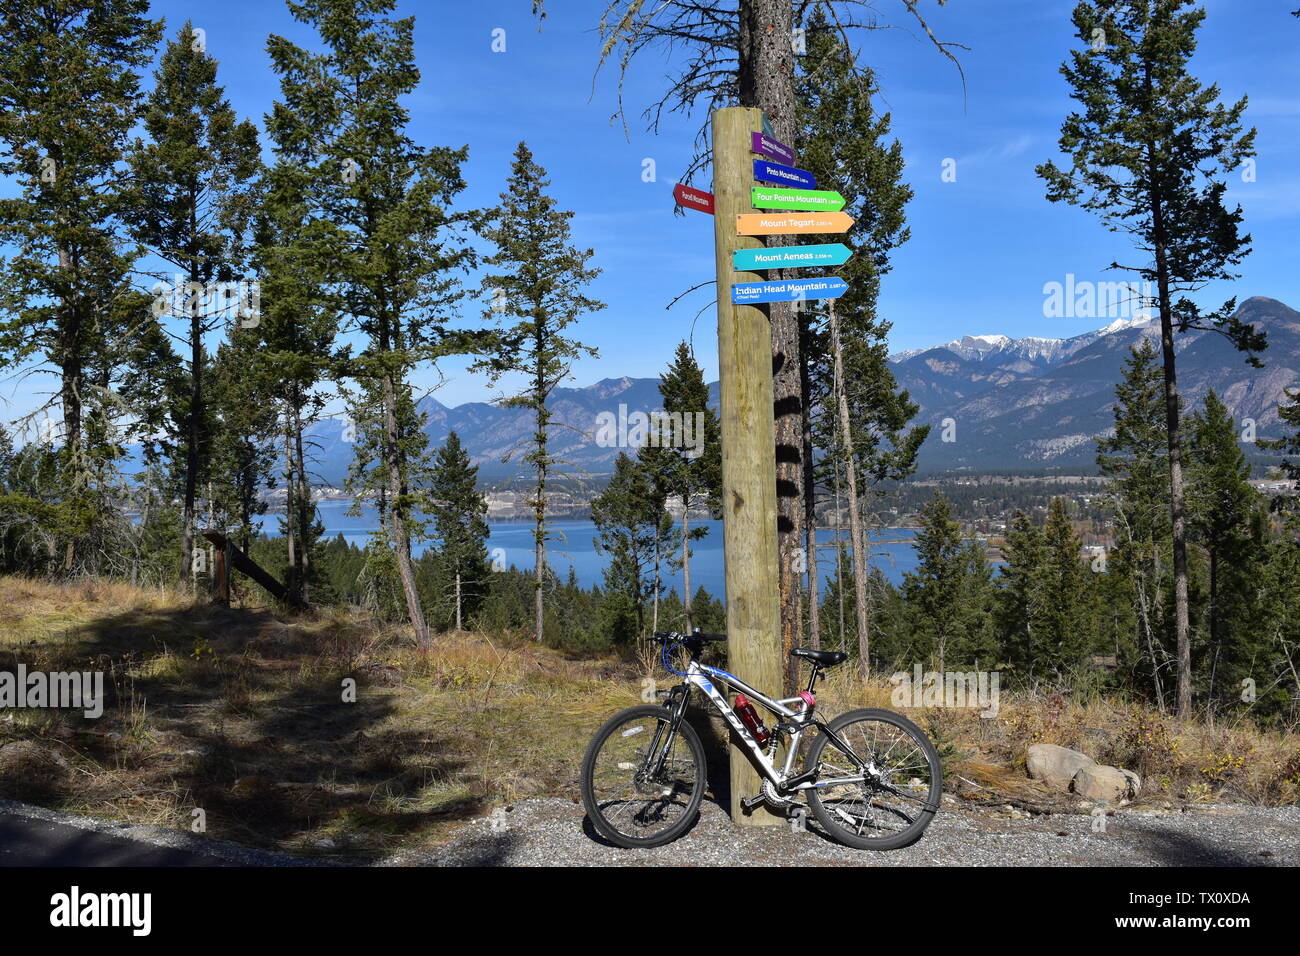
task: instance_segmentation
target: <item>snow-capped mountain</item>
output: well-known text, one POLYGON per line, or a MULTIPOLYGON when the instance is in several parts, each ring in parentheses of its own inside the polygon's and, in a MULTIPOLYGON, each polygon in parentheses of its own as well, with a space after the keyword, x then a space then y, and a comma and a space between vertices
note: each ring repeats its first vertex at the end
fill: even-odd
MULTIPOLYGON (((971 468, 976 469, 1059 467, 1090 470, 1095 460, 1095 437, 1112 430, 1114 390, 1130 348, 1146 337, 1158 347, 1159 323, 1145 317, 1118 319, 1095 331, 1061 339, 991 335, 967 336, 932 348, 899 353, 890 358, 898 384, 921 406, 919 419, 936 426, 920 453, 923 469, 971 468), (944 421, 950 421, 955 440, 943 442, 940 435, 944 421)), ((1178 338, 1180 392, 1188 409, 1194 409, 1212 387, 1239 419, 1252 418, 1261 438, 1277 433, 1279 403, 1285 401, 1285 389, 1300 386, 1300 314, 1275 299, 1255 296, 1240 303, 1237 317, 1265 331, 1269 341, 1262 369, 1252 369, 1222 336, 1208 332, 1183 333, 1178 338)))

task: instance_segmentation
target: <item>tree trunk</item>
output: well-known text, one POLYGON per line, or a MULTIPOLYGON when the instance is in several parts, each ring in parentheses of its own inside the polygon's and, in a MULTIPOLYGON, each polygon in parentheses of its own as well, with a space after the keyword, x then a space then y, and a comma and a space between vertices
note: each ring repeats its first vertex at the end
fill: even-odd
MULTIPOLYGON (((659 603, 661 580, 661 544, 662 538, 660 526, 657 526, 655 531, 653 587, 652 602, 652 631, 657 631, 659 627, 659 603)), ((643 635, 639 634, 638 639, 644 639, 643 635)))
POLYGON ((201 319, 197 303, 190 304, 188 286, 183 299, 190 307, 191 389, 186 441, 185 476, 183 494, 181 580, 192 590, 194 585, 193 560, 196 533, 195 522, 195 508, 197 484, 199 429, 202 412, 201 366, 203 353, 201 319))
POLYGON ((461 574, 458 568, 455 575, 455 626, 458 633, 463 630, 462 620, 461 574))
POLYGON ((301 415, 301 397, 296 382, 293 390, 294 398, 293 419, 295 447, 295 469, 298 486, 298 494, 296 500, 297 513, 289 519, 298 522, 299 572, 296 597, 302 605, 308 604, 310 599, 310 529, 311 497, 309 484, 307 480, 303 442, 303 425, 301 415))
POLYGON ((1191 682, 1188 581, 1184 481, 1182 469, 1179 398, 1165 235, 1164 211, 1158 197, 1152 195, 1152 206, 1161 330, 1170 484, 1170 504, 1172 527, 1172 555, 1174 586, 1174 619, 1178 667, 1176 715, 1183 720, 1191 715, 1191 682))
MULTIPOLYGON (((799 324, 794 303, 773 303, 768 306, 772 342, 774 427, 777 495, 777 543, 779 578, 781 642, 785 693, 796 693, 797 668, 789 655, 799 638, 798 592, 801 578, 796 570, 796 552, 802 546, 801 460, 804 401, 800 383, 799 324)), ((796 109, 793 83, 792 0, 741 0, 738 10, 741 46, 738 59, 739 105, 760 108, 773 128, 776 138, 786 143, 794 143, 796 109)), ((790 245, 789 236, 770 236, 768 246, 790 245)))
MULTIPOLYGON (((815 484, 811 410, 806 404, 802 421, 802 448, 804 527, 807 576, 809 647, 820 650, 820 634, 819 575, 817 555, 817 540, 815 484)), ((800 355, 801 390, 806 399, 811 394, 810 378, 806 355, 800 355)))
MULTIPOLYGON (((83 374, 79 343, 74 343, 69 349, 69 353, 61 367, 61 397, 63 412, 65 454, 71 471, 72 480, 70 490, 74 497, 80 497, 86 475, 86 467, 83 450, 81 389, 83 374)), ((76 552, 76 541, 74 535, 69 537, 65 547, 64 572, 71 572, 75 564, 76 552)), ((80 322, 74 318, 74 323, 79 326, 80 322)), ((80 334, 74 333, 78 339, 80 334)))
POLYGON ((294 460, 292 452, 292 420, 290 408, 285 409, 285 478, 286 496, 285 500, 286 516, 287 552, 289 575, 292 579, 295 573, 297 554, 294 515, 295 480, 294 475, 294 460))
POLYGON ((829 310, 835 371, 834 384, 838 406, 848 493, 855 601, 855 618, 858 640, 860 672, 865 680, 869 675, 869 638, 866 594, 867 556, 859 509, 855 461, 850 418, 843 370, 842 345, 833 300, 829 310))
MULTIPOLYGON (((545 410, 545 393, 539 386, 539 404, 537 412, 537 441, 538 452, 536 494, 534 502, 535 532, 534 616, 535 640, 542 641, 544 634, 544 608, 543 593, 546 564, 545 543, 545 491, 547 472, 545 457, 547 420, 545 410)), ((539 371, 538 380, 540 386, 541 376, 539 371)))
MULTIPOLYGON (((421 647, 427 647, 430 642, 429 632, 416 586, 411 558, 409 532, 407 527, 408 507, 403 497, 404 487, 399 429, 397 421, 397 386, 390 371, 383 372, 385 431, 384 455, 386 466, 387 488, 390 506, 390 531, 395 548, 397 563, 408 611, 416 642, 421 647)), ((382 351, 389 352, 385 340, 382 351)))
POLYGON ((1214 648, 1207 696, 1212 707, 1215 699, 1215 683, 1220 652, 1220 644, 1218 630, 1218 548, 1212 543, 1209 549, 1209 576, 1210 592, 1209 615, 1209 633, 1211 646, 1214 648))
POLYGON ((694 627, 693 622, 692 599, 690 579, 689 514, 690 501, 688 496, 683 496, 683 535, 682 556, 683 578, 683 602, 686 632, 692 634, 694 627))

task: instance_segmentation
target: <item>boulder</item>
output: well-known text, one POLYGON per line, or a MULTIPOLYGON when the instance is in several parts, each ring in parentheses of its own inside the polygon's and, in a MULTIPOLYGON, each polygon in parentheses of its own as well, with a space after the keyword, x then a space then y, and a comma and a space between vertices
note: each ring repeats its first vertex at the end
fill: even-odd
POLYGON ((1071 782, 1079 771, 1087 767, 1095 765, 1095 761, 1083 753, 1053 744, 1035 744, 1029 747, 1027 757, 1027 767, 1030 777, 1041 782, 1054 789, 1064 792, 1070 789, 1071 782))
POLYGON ((1075 793, 1088 798, 1110 802, 1129 799, 1135 795, 1140 784, 1136 774, 1114 767, 1094 764, 1080 769, 1073 778, 1072 787, 1075 793))
POLYGON ((64 757, 56 751, 31 740, 17 740, 0 747, 0 777, 16 795, 25 796, 56 789, 71 773, 72 767, 64 757))

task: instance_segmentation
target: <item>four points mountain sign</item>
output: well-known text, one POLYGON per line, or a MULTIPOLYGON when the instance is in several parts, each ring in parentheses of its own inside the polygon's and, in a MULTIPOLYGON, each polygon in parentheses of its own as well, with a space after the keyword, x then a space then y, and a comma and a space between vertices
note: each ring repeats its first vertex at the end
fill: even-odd
POLYGON ((844 206, 845 200, 838 192, 821 190, 780 188, 753 186, 752 191, 752 204, 758 209, 779 209, 817 211, 823 210, 838 211, 844 206))

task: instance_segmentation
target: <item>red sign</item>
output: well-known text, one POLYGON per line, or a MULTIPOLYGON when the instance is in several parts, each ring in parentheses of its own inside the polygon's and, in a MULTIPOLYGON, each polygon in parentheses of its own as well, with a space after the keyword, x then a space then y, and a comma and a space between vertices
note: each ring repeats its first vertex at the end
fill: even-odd
POLYGON ((702 190, 692 188, 679 183, 674 186, 673 194, 678 205, 687 208, 693 209, 710 214, 714 214, 714 197, 712 193, 702 190))

